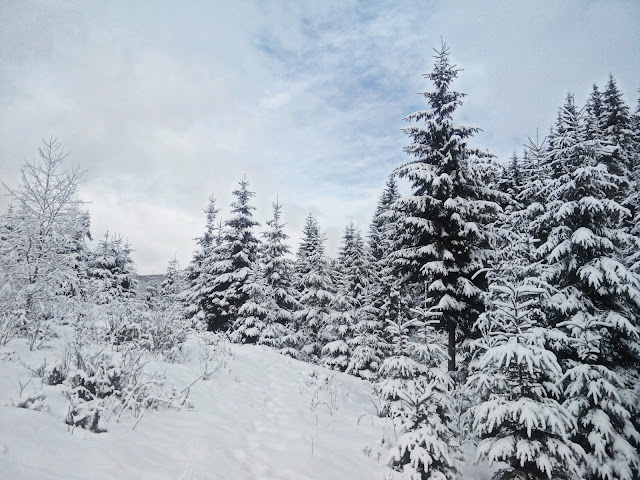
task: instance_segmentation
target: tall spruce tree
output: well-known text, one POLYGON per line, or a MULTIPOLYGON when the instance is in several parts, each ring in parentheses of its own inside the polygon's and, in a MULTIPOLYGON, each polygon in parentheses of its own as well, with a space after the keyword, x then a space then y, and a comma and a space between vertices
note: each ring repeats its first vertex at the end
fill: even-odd
POLYGON ((250 275, 255 266, 260 243, 253 232, 254 228, 260 224, 252 219, 254 207, 250 205, 250 200, 255 194, 248 189, 249 183, 244 177, 239 183, 239 188, 232 193, 237 198, 231 205, 231 215, 225 222, 226 227, 222 233, 222 241, 214 251, 215 257, 208 271, 212 273, 212 289, 209 295, 213 313, 209 325, 209 330, 228 330, 238 318, 238 311, 247 301, 250 295, 244 290, 250 275))
POLYGON ((630 471, 620 468, 620 461, 638 468, 638 453, 628 445, 638 445, 638 432, 629 420, 639 400, 625 380, 634 377, 628 373, 638 370, 640 297, 640 279, 624 265, 626 252, 638 241, 623 228, 624 220, 630 213, 619 201, 618 193, 627 182, 622 171, 624 164, 611 162, 610 149, 586 140, 584 123, 571 98, 562 108, 551 141, 552 147, 547 160, 551 176, 545 187, 544 196, 549 200, 532 223, 532 233, 542 242, 537 250, 540 282, 548 284, 552 294, 544 306, 549 325, 566 336, 565 349, 559 341, 554 347, 565 371, 563 379, 565 405, 576 418, 578 427, 572 432, 573 438, 586 452, 586 458, 584 478, 634 478, 630 471), (587 340, 593 344, 588 348, 583 346, 587 340))
POLYGON ((187 289, 181 295, 186 305, 185 314, 195 325, 208 327, 214 323, 211 304, 208 298, 213 283, 212 279, 214 272, 209 270, 215 262, 214 254, 221 244, 220 232, 216 225, 216 221, 219 210, 216 206, 216 199, 211 196, 205 209, 206 221, 205 231, 202 237, 197 238, 198 249, 194 254, 186 273, 187 280, 189 284, 187 289))
POLYGON ((401 198, 397 203, 400 214, 398 243, 394 258, 400 270, 410 275, 412 281, 424 286, 431 303, 431 311, 440 315, 441 325, 448 333, 449 370, 456 370, 456 336, 468 334, 476 317, 483 310, 482 293, 486 287, 485 275, 479 272, 486 267, 490 257, 487 224, 500 207, 490 199, 494 193, 483 181, 472 164, 487 156, 486 152, 471 148, 467 142, 479 129, 475 127, 453 124, 452 115, 462 103, 463 94, 450 89, 459 71, 449 61, 449 48, 445 44, 436 52, 434 71, 424 76, 433 84, 434 90, 421 94, 426 98, 429 109, 416 112, 406 117, 407 121, 419 123, 403 129, 412 140, 404 151, 417 159, 396 168, 396 174, 409 180, 413 188, 412 194, 401 198))
POLYGON ((299 306, 294 315, 295 325, 299 335, 300 350, 310 361, 318 361, 323 345, 322 335, 325 327, 330 322, 331 308, 335 294, 335 287, 331 272, 331 263, 324 253, 324 236, 320 232, 317 221, 310 213, 306 220, 303 232, 303 237, 297 255, 295 270, 296 287, 299 292, 298 296, 299 306))
POLYGON ((282 205, 276 201, 273 205, 273 215, 271 220, 267 221, 268 230, 263 233, 264 244, 263 253, 264 268, 263 272, 267 287, 271 292, 274 301, 273 314, 274 323, 266 328, 262 333, 259 342, 279 349, 281 353, 291 356, 297 356, 297 337, 293 322, 293 313, 297 308, 297 302, 293 279, 293 263, 288 257, 291 249, 287 243, 288 236, 284 231, 285 224, 280 222, 282 205))

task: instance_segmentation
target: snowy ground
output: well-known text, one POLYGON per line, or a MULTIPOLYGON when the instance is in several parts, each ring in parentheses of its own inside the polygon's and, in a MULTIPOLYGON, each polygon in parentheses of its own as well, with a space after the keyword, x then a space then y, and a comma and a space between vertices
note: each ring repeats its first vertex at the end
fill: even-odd
MULTIPOLYGON (((188 393, 193 409, 147 411, 138 422, 130 416, 106 422, 107 432, 97 434, 78 428, 71 430, 63 421, 68 403, 62 394, 62 386, 42 386, 38 377, 26 388, 42 388, 47 395, 48 412, 18 408, 10 404, 19 397, 19 380, 24 384, 34 374, 23 365, 34 368, 57 357, 56 349, 43 349, 31 353, 23 340, 15 340, 0 349, 0 479, 7 479, 184 479, 288 479, 292 480, 361 479, 400 479, 400 475, 384 466, 388 451, 379 442, 383 436, 393 436, 393 428, 389 421, 376 417, 371 386, 353 377, 290 359, 262 347, 233 345, 228 363, 208 380, 195 383, 188 393)), ((183 389, 199 377, 199 363, 195 354, 183 364, 157 363, 151 366, 164 371, 168 383, 183 389)), ((487 469, 469 465, 460 478, 482 480, 489 478, 487 469)))

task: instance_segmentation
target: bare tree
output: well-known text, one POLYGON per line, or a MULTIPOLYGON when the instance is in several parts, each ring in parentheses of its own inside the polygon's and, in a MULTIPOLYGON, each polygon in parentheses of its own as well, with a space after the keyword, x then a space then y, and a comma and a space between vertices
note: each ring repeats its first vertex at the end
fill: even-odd
POLYGON ((82 174, 77 165, 66 171, 61 165, 67 156, 58 140, 52 139, 42 142, 36 159, 25 162, 21 169, 21 184, 14 189, 2 183, 11 199, 11 206, 0 223, 0 281, 5 290, 11 292, 3 301, 5 310, 9 301, 13 308, 21 309, 25 322, 33 322, 47 310, 47 304, 57 297, 71 297, 79 294, 82 289, 82 279, 84 275, 85 238, 89 235, 89 214, 82 209, 83 202, 77 198, 78 183, 82 174))

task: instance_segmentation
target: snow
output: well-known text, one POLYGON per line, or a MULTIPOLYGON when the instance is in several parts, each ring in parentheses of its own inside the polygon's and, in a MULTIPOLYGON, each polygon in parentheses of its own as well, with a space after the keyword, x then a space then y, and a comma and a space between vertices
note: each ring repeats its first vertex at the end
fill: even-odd
MULTIPOLYGON (((191 388, 189 396, 193 409, 146 411, 139 421, 131 417, 105 422, 107 432, 98 434, 79 428, 70 431, 63 419, 68 404, 60 386, 43 386, 28 368, 55 361, 61 342, 53 348, 31 352, 24 340, 14 340, 0 350, 0 479, 145 479, 277 479, 306 480, 334 478, 363 479, 402 478, 385 465, 389 451, 379 443, 382 437, 393 437, 391 420, 377 417, 374 405, 375 397, 370 384, 355 377, 291 359, 262 346, 231 345, 232 356, 224 369, 217 371, 209 380, 196 382, 191 388), (33 389, 44 389, 49 411, 38 411, 13 407, 11 402, 19 398, 19 380, 24 384, 30 378, 33 389)), ((183 389, 199 376, 197 354, 182 364, 151 362, 150 366, 164 372, 168 383, 183 389)), ((462 467, 461 478, 482 480, 490 478, 491 470, 485 465, 477 467, 470 463, 462 467)), ((475 453, 471 444, 466 444, 466 457, 472 459, 475 453)))

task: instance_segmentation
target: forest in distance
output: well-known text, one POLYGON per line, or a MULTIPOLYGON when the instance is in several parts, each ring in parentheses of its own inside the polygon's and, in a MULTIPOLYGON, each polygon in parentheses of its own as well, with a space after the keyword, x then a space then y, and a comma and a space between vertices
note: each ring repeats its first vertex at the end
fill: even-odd
MULTIPOLYGON (((226 342, 263 345, 288 357, 351 375, 372 384, 378 399, 378 416, 392 420, 396 438, 385 440, 385 464, 406 479, 456 479, 460 473, 463 442, 474 444, 475 460, 493 464, 493 479, 640 479, 640 104, 629 106, 612 74, 604 87, 595 85, 583 106, 569 93, 547 135, 533 134, 522 152, 503 162, 472 142, 479 128, 454 121, 466 95, 453 89, 460 70, 452 61, 445 43, 435 50, 433 69, 425 75, 424 109, 406 116, 406 162, 390 172, 366 234, 355 224, 346 225, 337 258, 327 257, 322 227, 312 214, 307 216, 299 245, 293 251, 285 232, 286 206, 276 202, 264 227, 255 220, 250 173, 237 184, 226 218, 212 195, 204 211, 205 228, 185 269, 172 259, 161 281, 139 286, 131 246, 119 236, 107 234, 89 247, 91 220, 77 191, 83 175, 79 167, 66 167, 67 156, 58 140, 43 141, 37 159, 24 163, 18 187, 5 187, 12 203, 0 217, 0 347, 21 341, 31 351, 47 348, 64 330, 67 339, 59 359, 40 372, 42 385, 61 386, 66 407, 65 424, 97 434, 108 430, 114 412, 120 415, 187 404, 188 391, 168 390, 154 377, 143 377, 146 354, 177 364, 186 360, 189 340, 198 334, 208 341, 211 363, 226 342)), ((42 411, 46 395, 21 389, 17 407, 42 411)), ((205 363, 200 380, 216 369, 205 363)))

